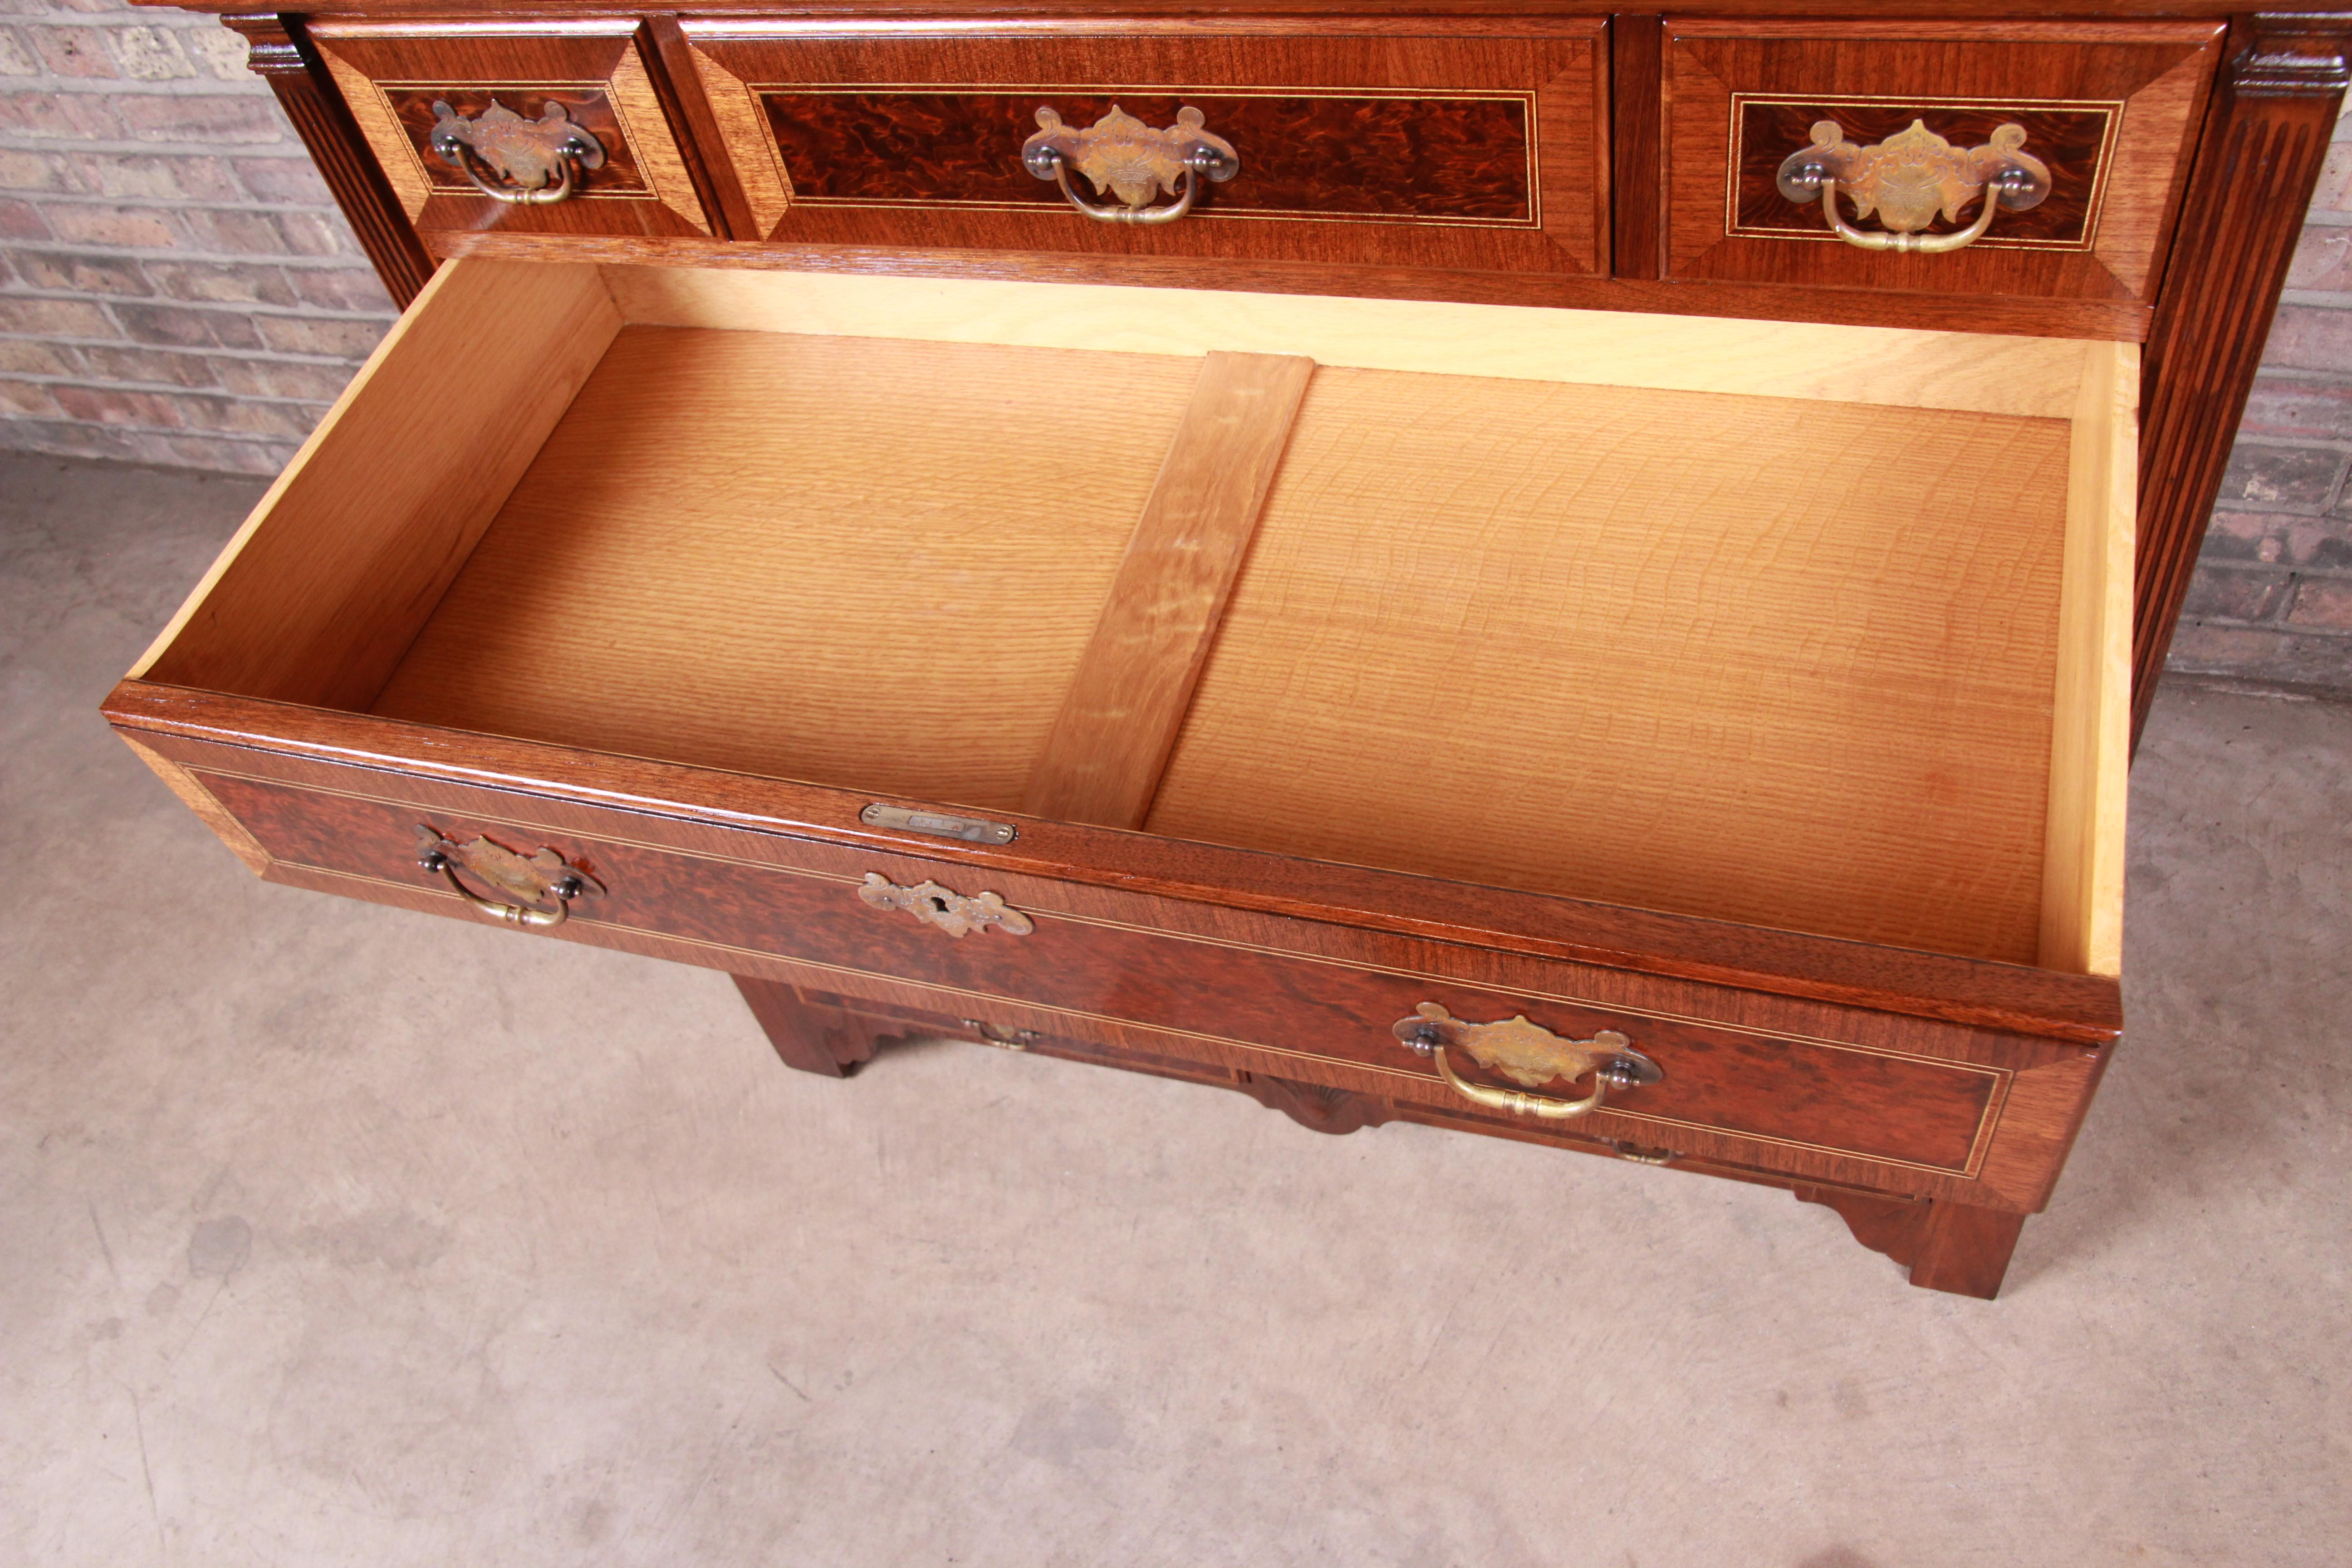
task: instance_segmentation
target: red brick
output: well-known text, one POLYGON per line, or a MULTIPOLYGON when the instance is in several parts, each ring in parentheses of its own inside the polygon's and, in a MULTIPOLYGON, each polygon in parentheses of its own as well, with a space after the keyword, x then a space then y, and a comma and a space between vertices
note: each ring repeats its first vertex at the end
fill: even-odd
POLYGON ((209 388, 220 384, 219 365, 239 362, 220 360, 200 354, 135 346, 120 347, 90 345, 80 352, 90 378, 120 383, 175 385, 191 388, 209 388))
POLYGON ((236 311, 199 310, 167 304, 132 304, 125 302, 114 307, 114 314, 129 335, 139 342, 167 346, 253 348, 263 346, 252 318, 236 311))
POLYGON ((20 339, 0 339, 0 372, 29 375, 71 375, 80 374, 83 352, 69 346, 20 339))
POLYGON ((121 75, 142 81, 163 81, 194 78, 199 73, 172 30, 151 26, 131 26, 113 29, 109 41, 121 75))
POLYGON ((297 448, 297 443, 259 442, 184 436, 155 439, 162 454, 149 460, 165 465, 273 478, 287 465, 297 448))
POLYGON ((153 198, 197 201, 241 201, 243 193, 225 160, 208 155, 124 154, 81 154, 74 159, 78 188, 111 198, 153 198))
POLYGON ((395 309, 378 277, 370 269, 355 268, 293 268, 287 273, 302 302, 322 309, 351 312, 377 311, 392 314, 395 309))
POLYGON ((18 272, 27 285, 37 289, 82 294, 145 297, 154 292, 139 262, 124 257, 27 250, 12 253, 18 272))
POLYGON ((243 82, 250 80, 247 47, 243 37, 225 26, 195 28, 181 36, 183 44, 215 79, 243 82))
POLYGON ((0 94, 0 128, 30 136, 68 140, 105 140, 120 134, 121 123, 110 106, 110 97, 97 93, 50 93, 21 91, 0 94))
POLYGON ((281 213, 273 216, 286 240, 287 254, 308 257, 360 256, 362 252, 345 220, 337 213, 281 213))
POLYGON ((267 143, 292 139, 273 99, 247 97, 143 95, 121 97, 116 102, 121 121, 131 138, 152 142, 184 142, 211 145, 226 142, 267 143))
POLYGON ((53 390, 58 405, 71 418, 93 424, 151 426, 179 424, 178 411, 172 399, 163 395, 145 392, 60 385, 53 390))
POLYGON ((0 423, 0 445, 15 449, 122 461, 151 461, 132 432, 66 421, 35 421, 28 418, 0 423))
POLYGON ((201 262, 152 261, 145 268, 156 289, 167 297, 192 301, 290 306, 295 303, 295 292, 278 268, 201 262))
POLYGON ((355 371, 351 364, 247 359, 213 361, 223 388, 238 395, 305 399, 325 403, 339 397, 355 371))
POLYGON ((76 26, 32 26, 23 31, 46 68, 54 75, 70 78, 114 78, 118 73, 99 29, 76 26))
POLYGON ((2241 427, 2242 434, 2294 438, 2352 441, 2352 386, 2333 382, 2296 380, 2277 376, 2258 376, 2253 385, 2241 427))
POLYGON ((258 317, 255 321, 262 345, 275 352, 360 359, 371 353, 391 323, 387 321, 322 321, 290 317, 258 317))
POLYGON ((0 378, 0 414, 15 417, 56 417, 59 410, 48 389, 41 384, 0 378))
POLYGON ((224 253, 278 256, 288 253, 288 244, 275 214, 229 209, 198 209, 183 211, 178 216, 193 247, 224 253))
POLYGON ((2352 311, 2286 304, 2281 307, 2263 356, 2263 363, 2292 368, 2336 372, 2352 364, 2352 311))
POLYGON ((51 237, 51 229, 39 212, 31 203, 11 196, 0 197, 0 239, 45 239, 51 237))
POLYGON ((2193 575, 2182 614, 2200 619, 2225 619, 2244 622, 2260 622, 2271 619, 2284 601, 2293 579, 2284 571, 2273 573, 2202 567, 2193 575))
POLYGON ((120 334, 102 309, 87 301, 0 298, 0 331, 37 337, 116 339, 120 334))
POLYGON ((2224 506, 2249 503, 2317 513, 2326 508, 2347 461, 2343 453, 2322 447, 2264 445, 2241 440, 2232 451, 2221 487, 2220 500, 2224 506))
POLYGON ((184 426, 191 429, 204 429, 299 440, 307 436, 324 411, 324 405, 215 397, 189 397, 177 400, 184 426))
POLYGON ((2307 520, 2288 520, 2286 558, 2294 563, 2336 569, 2352 569, 2352 521, 2338 519, 2307 520))
POLYGON ((43 69, 26 45, 15 33, 0 27, 0 77, 29 78, 43 75, 43 69))
POLYGON ((2283 559, 2286 552, 2282 528, 2299 520, 2281 514, 2216 510, 2210 517, 2200 550, 2200 558, 2241 562, 2269 562, 2283 559))
POLYGON ((2330 145, 2311 205, 2314 210, 2329 211, 2352 210, 2352 142, 2337 142, 2330 145))
POLYGON ((255 200, 283 205, 332 208, 333 198, 322 178, 307 159, 289 158, 244 158, 234 161, 236 174, 255 200))
MULTIPOLYGON (((2352 579, 2311 577, 2302 578, 2287 619, 2290 626, 2352 633, 2352 579)), ((2352 649, 2347 649, 2347 663, 2352 665, 2352 649)))
POLYGON ((21 194, 39 192, 64 193, 86 189, 70 163, 54 154, 0 148, 0 188, 21 194))
POLYGON ((143 248, 167 248, 178 243, 175 230, 166 216, 152 209, 94 204, 52 204, 47 210, 47 220, 59 238, 74 244, 143 248))
POLYGON ((2315 225, 2306 227, 2301 234, 2286 281, 2286 287, 2305 289, 2352 290, 2352 228, 2315 225))

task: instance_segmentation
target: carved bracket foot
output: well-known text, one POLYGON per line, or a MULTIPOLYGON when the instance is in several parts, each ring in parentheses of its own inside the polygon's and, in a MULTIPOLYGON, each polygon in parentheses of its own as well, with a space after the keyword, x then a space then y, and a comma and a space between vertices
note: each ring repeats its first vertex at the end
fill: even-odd
POLYGON ((1393 1119, 1390 1107, 1382 1100, 1348 1091, 1244 1071, 1237 1075, 1237 1087, 1267 1108, 1281 1111, 1302 1126, 1319 1132, 1341 1136, 1366 1127, 1379 1126, 1393 1119))
POLYGON ((1907 1269, 1914 1286, 1989 1300, 1996 1297, 2026 1215, 1941 1200, 1906 1201, 1800 1185, 1791 1189, 1798 1200, 1829 1206, 1843 1218, 1856 1240, 1907 1269))
POLYGON ((786 1067, 832 1078, 849 1078, 884 1046, 923 1036, 929 1032, 814 1001, 790 984, 734 974, 738 989, 786 1067))

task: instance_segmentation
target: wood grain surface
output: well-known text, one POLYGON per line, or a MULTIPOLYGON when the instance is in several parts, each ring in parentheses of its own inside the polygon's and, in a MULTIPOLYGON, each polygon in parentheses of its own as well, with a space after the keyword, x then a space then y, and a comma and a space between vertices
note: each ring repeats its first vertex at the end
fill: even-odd
POLYGON ((1034 816, 1125 828, 1141 827, 1244 555, 1314 364, 1297 356, 1213 353, 1203 359, 1197 383, 1024 795, 1024 810, 1034 816))
POLYGON ((688 237, 714 234, 683 147, 641 50, 638 24, 629 20, 572 20, 559 27, 455 22, 422 26, 336 17, 318 22, 310 34, 368 145, 417 228, 688 237), (495 102, 533 119, 549 100, 561 103, 596 135, 607 150, 605 168, 583 172, 573 197, 544 205, 504 203, 478 193, 426 143, 436 99, 471 115, 495 102))
POLYGON ((2141 526, 2135 577, 2134 737, 2146 721, 2301 230, 2303 215, 2331 150, 2352 56, 2352 16, 2250 16, 2232 26, 2223 86, 2200 146, 2189 208, 2195 213, 2166 284, 2147 357, 2147 416, 2140 457, 2141 526))
POLYGON ((2116 981, 1853 942, 1066 824, 1017 818, 1018 836, 1004 846, 970 844, 865 824, 867 794, 132 680, 120 682, 103 705, 106 717, 173 761, 323 789, 380 795, 395 781, 404 799, 469 816, 510 816, 518 811, 568 832, 645 839, 753 862, 830 868, 851 879, 876 866, 903 866, 919 880, 941 868, 1052 902, 1077 900, 1097 918, 1537 991, 1571 990, 1579 996, 1931 1055, 1963 1051, 1951 1041, 2015 1040, 2022 1049, 2098 1052, 2121 1030, 2116 981))
POLYGON ((1523 96, 1283 94, 1223 95, 1216 91, 1087 93, 1046 89, 1020 92, 886 89, 812 91, 766 88, 755 95, 788 174, 793 203, 854 206, 966 205, 1067 210, 1057 185, 1034 178, 1020 161, 1023 143, 1038 130, 1037 109, 1050 106, 1074 130, 1091 126, 1117 109, 1153 128, 1171 127, 1183 106, 1201 110, 1206 130, 1248 153, 1234 181, 1208 184, 1194 202, 1193 215, 1476 221, 1537 226, 1532 100, 1523 96))
POLYGON ((996 280, 1154 289, 1164 293, 1242 291, 1291 297, 1339 297, 1656 314, 1699 320, 1832 324, 2084 340, 2141 341, 2148 332, 2151 307, 2134 300, 1967 296, 1644 279, 1227 258, 1095 256, 1062 251, 767 243, 613 236, 548 236, 434 230, 425 238, 432 255, 749 271, 785 269, 810 276, 856 276, 895 279, 996 280))
MULTIPOLYGON (((1811 125, 1826 119, 1841 125, 1844 140, 1864 146, 1880 143, 1919 121, 1959 150, 1984 146, 2001 124, 2017 123, 2027 134, 2021 149, 2050 170, 2048 195, 2026 212, 2001 212, 1978 247, 1996 250, 2021 243, 2088 247, 2111 134, 2119 128, 2121 110, 2109 105, 2066 108, 2023 107, 2015 102, 1970 105, 1818 99, 1741 101, 1735 135, 1739 155, 1733 194, 1736 233, 1757 231, 1833 244, 1818 201, 1791 202, 1778 191, 1778 172, 1789 154, 1810 145, 1811 125)), ((1957 220, 1937 216, 1924 232, 1936 235, 1967 228, 1978 213, 1972 205, 1957 220)), ((1850 202, 1841 209, 1853 218, 1850 202)))
POLYGON ((2062 421, 1325 368, 1318 372, 1149 824, 1154 833, 2028 963, 2037 955, 2069 426, 2062 421))
POLYGON ((1139 23, 1067 33, 1011 26, 1001 36, 727 21, 697 16, 681 24, 761 238, 790 242, 972 247, 1140 256, 1261 258, 1605 274, 1607 173, 1605 26, 1596 18, 1415 29, 1236 26, 1229 37, 1139 23), (1162 226, 1107 226, 1071 211, 1056 188, 1024 170, 1020 152, 1044 106, 1082 128, 1117 106, 1157 127, 1189 104, 1240 154, 1240 174, 1206 190, 1192 216, 1162 226))
POLYGON ((1428 302, 1044 284, 1018 281, 874 277, 697 267, 607 267, 604 281, 631 323, 1202 356, 1216 351, 1305 356, 1323 365, 1825 400, 1911 408, 1937 408, 2064 419, 2074 416, 2086 351, 2083 343, 2043 338, 1428 302))
POLYGON ((383 714, 610 751, 906 795, 982 809, 1016 808, 1179 423, 1199 364, 1166 356, 639 327, 624 330, 552 434, 374 706, 383 714))
POLYGON ((2112 345, 2095 352, 2082 385, 2070 458, 2064 569, 2059 622, 2039 963, 2048 967, 2101 974, 2121 973, 2128 785, 2132 567, 2136 508, 2139 353, 2132 345, 2112 345))
POLYGON ((436 265, 410 224, 402 204, 359 131, 324 64, 298 21, 270 14, 242 14, 223 18, 247 44, 247 66, 268 82, 395 305, 404 309, 422 289, 436 265))
POLYGON ((474 260, 445 266, 338 399, 138 667, 159 680, 289 700, 362 709, 373 700, 618 330, 621 320, 593 269, 474 260))
MULTIPOLYGON (((1489 28, 1510 25, 1496 16, 1496 0, 1288 0, 1252 6, 1254 16, 1235 19, 1219 0, 1185 0, 1156 5, 1150 16, 1124 21, 1129 26, 1223 34, 1252 26, 1265 30, 1425 31, 1465 23, 1489 28)), ((930 0, 919 19, 813 14, 803 20, 779 20, 777 0, 704 0, 694 8, 699 16, 742 18, 737 26, 828 32, 914 30, 938 31, 953 26, 992 32, 1084 31, 1101 27, 1101 7, 1088 0, 1037 0, 1016 17, 1005 16, 1001 0, 930 0)), ((1987 21, 2018 18, 2048 20, 2049 0, 1969 0, 1969 22, 1954 24, 1952 0, 1876 0, 1873 16, 1915 26, 1981 30, 1987 21)), ((1710 0, 1706 11, 1717 16, 1783 21, 1792 17, 1851 18, 1854 0, 1710 0)), ((2070 14, 2093 20, 2082 26, 2127 26, 2151 10, 2149 0, 2074 0, 2070 14)), ((446 17, 449 0, 368 0, 367 11, 385 17, 446 17)), ((2242 11, 2242 0, 2163 0, 2165 16, 2227 17, 2242 11)), ((581 10, 575 0, 500 0, 501 16, 569 17, 581 10)), ((1615 0, 1556 0, 1533 25, 1539 26, 1557 16, 1606 16, 1615 0)), ((179 8, 213 13, 242 11, 252 0, 188 0, 179 8)), ((134 5, 178 4, 178 0, 129 0, 134 5)))
MULTIPOLYGON (((818 966, 842 983, 892 976, 971 999, 972 1006, 1038 1008, 1080 1027, 1089 1021, 1138 1026, 1167 1051, 1199 1063, 1286 1070, 1306 1081, 1377 1082, 1396 1097, 1458 1104, 1427 1063, 1393 1037, 1388 1026, 1432 999, 1465 1019, 1494 1020, 1526 1013, 1544 1026, 1579 1038, 1616 1027, 1664 1069, 1663 1081, 1617 1097, 1603 1125, 1635 1139, 1646 1129, 1729 1134, 1765 1149, 1815 1150, 1967 1180, 1981 1172, 2011 1075, 1990 1067, 1843 1048, 1702 1022, 1644 1016, 1174 938, 1162 932, 1032 911, 1037 929, 1018 939, 990 931, 956 941, 897 911, 867 907, 846 878, 787 872, 630 843, 563 837, 565 858, 592 869, 607 889, 562 928, 591 938, 602 926, 713 945, 706 963, 765 954, 818 966)), ((360 897, 376 884, 431 890, 438 884, 415 867, 415 807, 322 794, 226 774, 201 773, 206 785, 282 866, 358 875, 360 897)), ((435 819, 442 832, 487 832, 526 848, 543 837, 538 829, 435 819)))
POLYGON ((1611 21, 1612 183, 1612 276, 1622 279, 1652 280, 1664 276, 1664 194, 1663 184, 1662 57, 1664 18, 1658 14, 1618 14, 1611 21))
POLYGON ((2051 23, 1780 23, 1675 17, 1664 49, 1670 276, 1817 287, 1886 289, 1929 295, 2144 300, 2152 299, 2203 100, 2220 58, 2220 28, 2210 22, 2051 23), (1794 208, 1770 189, 1779 161, 1802 147, 1812 118, 1837 118, 1859 142, 1919 120, 1957 142, 2007 118, 2029 126, 2028 150, 2053 164, 2053 194, 2036 213, 1997 216, 1990 242, 1937 257, 1871 252, 1812 235, 1824 226, 1817 207, 1794 208), (2111 139, 2100 142, 2109 113, 2116 120, 2111 139))
POLYGON ((428 85, 422 87, 384 87, 381 90, 434 195, 474 200, 478 194, 464 174, 432 150, 429 139, 438 118, 434 105, 445 101, 459 118, 475 121, 496 105, 534 122, 543 118, 550 106, 561 107, 569 120, 594 136, 606 153, 601 167, 574 169, 574 200, 586 200, 611 195, 644 196, 650 194, 608 92, 600 87, 547 87, 500 89, 428 85))

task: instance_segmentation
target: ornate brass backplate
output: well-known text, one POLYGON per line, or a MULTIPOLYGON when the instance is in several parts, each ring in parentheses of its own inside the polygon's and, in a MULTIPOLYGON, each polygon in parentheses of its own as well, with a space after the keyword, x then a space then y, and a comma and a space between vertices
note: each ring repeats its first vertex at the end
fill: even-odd
POLYGON ((1920 234, 1938 216, 1957 224, 1962 209, 1994 186, 1992 199, 2010 211, 2028 211, 2047 196, 2052 180, 2047 165, 2022 151, 2027 131, 2013 121, 1994 128, 1988 143, 1969 149, 1956 147, 1916 118, 1906 129, 1870 147, 1848 142, 1838 121, 1823 120, 1811 126, 1810 145, 1785 158, 1777 175, 1780 193, 1791 201, 1811 202, 1821 196, 1828 181, 1853 204, 1857 218, 1876 216, 1883 228, 1894 234, 1920 234))
POLYGON ((540 121, 530 121, 496 101, 469 120, 444 101, 434 102, 435 123, 428 138, 435 152, 493 195, 508 194, 481 181, 471 166, 473 160, 493 171, 509 191, 520 193, 569 192, 575 165, 591 170, 602 167, 607 155, 600 141, 583 126, 572 121, 562 104, 549 101, 540 121))
POLYGON ((919 921, 959 939, 974 930, 992 927, 1014 936, 1029 934, 1034 928, 1031 918, 1006 904, 998 893, 985 891, 967 898, 928 879, 911 888, 896 885, 878 873, 867 872, 856 892, 861 900, 876 909, 907 910, 919 921))
POLYGON ((428 825, 418 824, 418 862, 430 871, 461 872, 515 902, 552 910, 563 908, 575 897, 603 894, 604 885, 586 869, 568 860, 554 848, 542 846, 527 856, 481 836, 462 839, 446 836, 428 825))
POLYGON ((1632 1084, 1656 1082, 1661 1075, 1655 1063, 1632 1048, 1625 1034, 1604 1029, 1587 1041, 1565 1039, 1519 1016, 1502 1021, 1479 1025, 1458 1020, 1438 1003, 1422 1003, 1413 1016, 1400 1020, 1391 1028, 1397 1038, 1423 1053, 1442 1046, 1465 1051, 1482 1067, 1531 1089, 1557 1079, 1571 1081, 1598 1068, 1632 1084))
POLYGON ((1039 107, 1034 117, 1041 129, 1024 142, 1023 163, 1038 179, 1055 179, 1057 164, 1076 170, 1098 191, 1113 194, 1129 208, 1142 209, 1160 194, 1176 196, 1186 174, 1192 173, 1218 181, 1229 180, 1240 168, 1238 155, 1228 142, 1205 132, 1203 112, 1190 106, 1180 108, 1173 127, 1157 131, 1114 105, 1110 111, 1086 130, 1071 130, 1053 107, 1039 107))

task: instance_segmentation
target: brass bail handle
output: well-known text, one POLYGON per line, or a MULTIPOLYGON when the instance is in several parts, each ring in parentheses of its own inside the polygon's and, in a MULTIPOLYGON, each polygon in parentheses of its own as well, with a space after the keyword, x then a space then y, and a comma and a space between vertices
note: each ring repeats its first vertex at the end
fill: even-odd
POLYGON ((587 128, 572 121, 562 104, 548 102, 540 120, 530 121, 495 100, 477 116, 461 116, 445 100, 431 105, 436 119, 428 139, 434 152, 460 172, 484 195, 509 205, 552 205, 573 195, 577 170, 601 168, 607 159, 604 146, 587 128), (487 167, 499 176, 497 184, 485 179, 479 169, 487 167))
POLYGON ((522 929, 549 930, 565 923, 575 898, 604 890, 600 882, 546 847, 527 858, 480 836, 466 841, 452 838, 425 825, 419 825, 418 866, 429 873, 439 874, 468 906, 491 920, 522 929), (467 886, 457 874, 460 867, 511 900, 484 897, 467 886))
POLYGON ((1998 211, 2023 212, 2039 205, 2050 195, 2051 180, 2047 164, 2022 151, 2028 132, 2015 121, 1997 126, 1985 145, 1958 149, 1915 118, 1908 129, 1866 148, 1846 140, 1839 122, 1826 119, 1811 126, 1810 145, 1783 160, 1775 180, 1780 194, 1794 203, 1820 201, 1826 225, 1844 243, 1868 250, 1910 254, 1945 254, 1964 248, 1986 235, 1998 211), (1938 216, 1953 223, 1971 202, 1978 205, 1977 216, 1963 229, 1940 235, 1925 232, 1938 216), (1838 207, 1842 190, 1860 219, 1876 216, 1881 228, 1865 231, 1848 222, 1838 207))
POLYGON ((1655 1061, 1632 1047, 1625 1034, 1606 1029, 1585 1040, 1566 1039, 1521 1016, 1481 1025, 1456 1019, 1441 1005, 1423 1002, 1412 1016, 1392 1025, 1391 1034, 1417 1053, 1429 1057, 1444 1082, 1464 1098, 1481 1107, 1551 1121, 1580 1118, 1601 1106, 1612 1089, 1621 1091, 1659 1082, 1664 1074, 1655 1061), (1582 1099, 1567 1100, 1471 1081, 1462 1077, 1449 1059, 1448 1047, 1464 1051, 1481 1066, 1531 1089, 1555 1079, 1571 1081, 1591 1071, 1594 1089, 1582 1099))
POLYGON ((1041 106, 1034 115, 1040 129, 1023 144, 1023 164, 1034 178, 1055 183, 1071 206, 1090 219, 1111 224, 1155 226, 1176 222, 1192 210, 1202 179, 1223 183, 1240 173, 1240 161, 1232 144, 1206 132, 1203 111, 1190 106, 1180 107, 1173 127, 1153 129, 1114 105, 1109 112, 1086 130, 1071 130, 1052 106, 1041 106), (1118 205, 1088 202, 1070 183, 1073 167, 1098 192, 1116 195, 1118 205), (1149 205, 1160 193, 1176 198, 1167 205, 1149 205))

